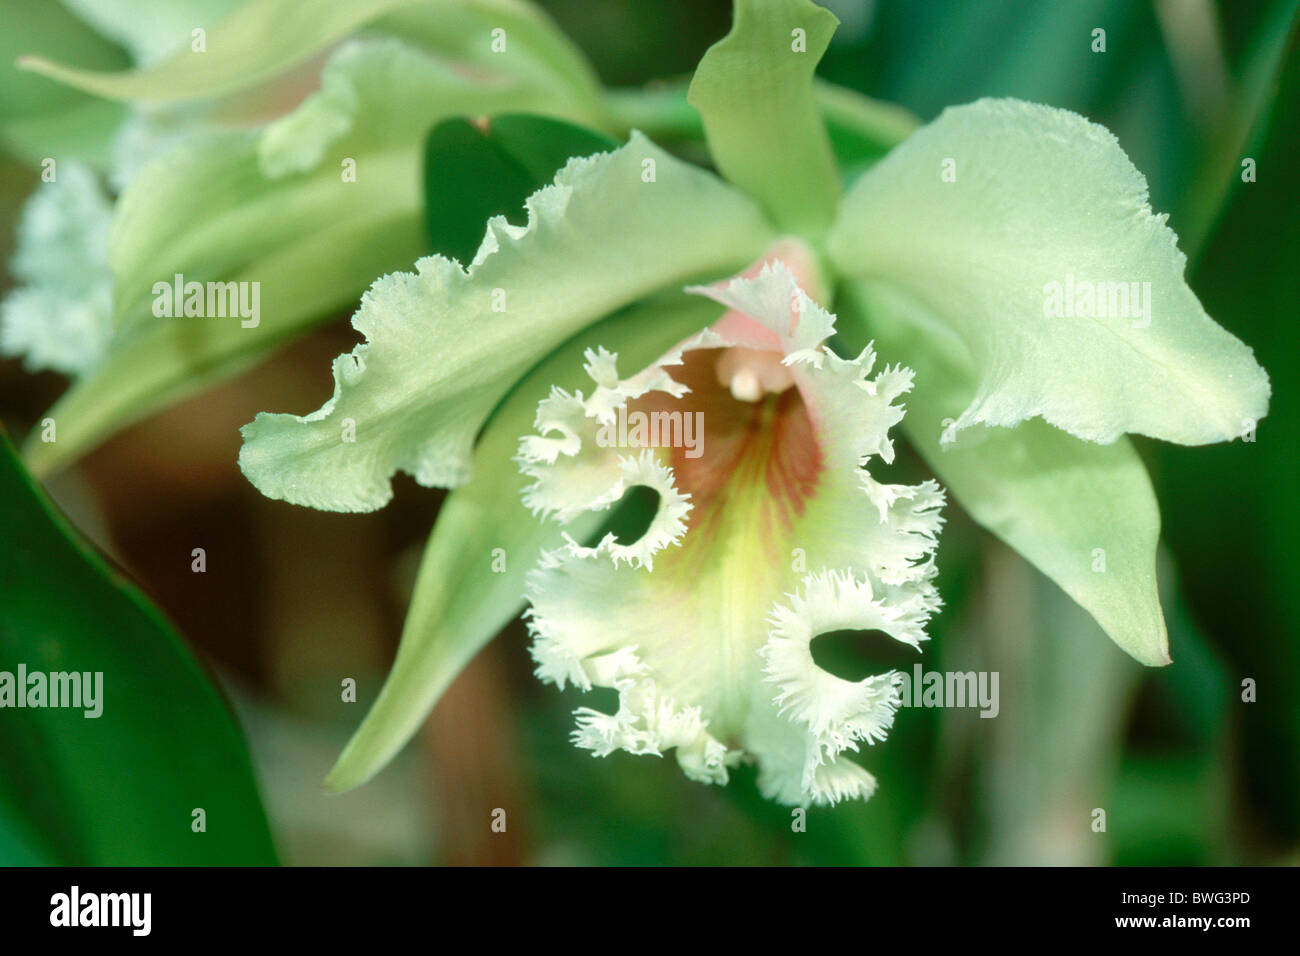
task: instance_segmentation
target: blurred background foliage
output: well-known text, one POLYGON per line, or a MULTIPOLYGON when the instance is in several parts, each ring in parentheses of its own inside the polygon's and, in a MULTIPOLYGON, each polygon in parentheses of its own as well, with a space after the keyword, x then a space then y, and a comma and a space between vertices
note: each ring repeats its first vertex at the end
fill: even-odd
MULTIPOLYGON (((833 0, 842 25, 820 71, 825 78, 911 109, 922 119, 984 95, 1013 96, 1072 109, 1110 128, 1150 183, 1153 207, 1167 212, 1189 258, 1189 282, 1217 321, 1253 347, 1274 381, 1273 405, 1254 442, 1191 449, 1142 441, 1164 516, 1163 592, 1174 665, 1148 671, 1124 655, 1053 585, 951 507, 939 554, 945 609, 933 624, 924 667, 1000 672, 1001 713, 985 721, 973 710, 903 710, 889 739, 863 756, 882 786, 870 803, 809 812, 806 832, 792 831, 790 810, 761 801, 746 770, 725 790, 687 783, 672 762, 619 754, 597 761, 567 743, 576 694, 559 694, 532 678, 523 626, 513 624, 464 672, 403 756, 373 782, 345 796, 324 797, 318 784, 376 692, 391 659, 421 547, 442 496, 399 478, 391 506, 371 516, 325 514, 262 499, 237 471, 238 424, 264 409, 311 410, 329 389, 329 360, 356 340, 344 316, 244 375, 126 430, 50 483, 49 491, 74 524, 155 599, 219 680, 245 730, 281 860, 288 863, 817 864, 1300 864, 1300 507, 1295 426, 1300 403, 1296 311, 1300 296, 1300 135, 1295 0, 996 0, 833 0), (358 704, 340 701, 341 678, 358 680, 358 704), (191 548, 207 551, 207 573, 190 572, 191 548), (507 832, 490 831, 493 809, 507 810, 507 832), (1243 158, 1257 161, 1257 182, 1241 182, 1243 158), (1094 28, 1106 30, 1106 52, 1092 52, 1094 28), (1257 682, 1257 701, 1242 702, 1244 679, 1257 682), (1094 810, 1106 811, 1106 832, 1093 832, 1094 810)), ((605 83, 627 87, 687 74, 731 20, 727 0, 547 0, 543 4, 588 54, 605 83)), ((57 375, 29 376, 13 360, 0 365, 0 416, 14 434, 25 434, 66 385, 57 375)), ((36 180, 27 166, 6 158, 0 199, 0 252, 9 255, 17 208, 36 180)), ((836 667, 911 666, 913 658, 867 641, 839 647, 836 667)), ((901 481, 923 476, 920 460, 904 452, 894 469, 901 481)), ((65 583, 49 577, 46 599, 60 602, 65 583)))

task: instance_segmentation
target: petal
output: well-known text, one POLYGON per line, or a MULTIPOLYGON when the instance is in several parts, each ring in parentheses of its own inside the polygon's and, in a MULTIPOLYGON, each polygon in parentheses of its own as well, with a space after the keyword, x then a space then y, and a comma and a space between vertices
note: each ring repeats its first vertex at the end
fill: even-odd
MULTIPOLYGON (((289 0, 257 0, 243 4, 207 32, 203 54, 192 52, 188 28, 177 53, 153 63, 166 33, 176 25, 160 24, 163 36, 152 42, 142 36, 133 44, 145 56, 150 68, 115 72, 101 72, 68 66, 39 57, 23 57, 18 65, 101 97, 159 102, 220 97, 253 85, 352 33, 356 29, 401 5, 404 0, 359 0, 355 2, 317 2, 307 7, 289 0)), ((125 31, 134 34, 135 26, 125 31)))
POLYGON ((857 741, 884 741, 900 702, 896 688, 901 676, 891 672, 851 683, 817 667, 811 652, 811 643, 818 634, 847 629, 881 630, 914 647, 924 638, 922 619, 915 628, 900 624, 906 610, 874 598, 870 582, 831 571, 808 576, 800 593, 791 596, 789 605, 778 604, 772 613, 772 635, 761 651, 766 679, 777 687, 775 702, 781 712, 808 726, 819 754, 832 758, 845 749, 857 749, 857 741))
POLYGON ((134 0, 63 0, 81 19, 126 49, 137 67, 149 66, 166 59, 191 43, 191 31, 196 28, 210 29, 240 4, 240 0, 169 0, 164 4, 134 0))
POLYGON ((31 443, 24 450, 31 469, 45 473, 76 457, 96 441, 165 404, 247 366, 310 325, 351 306, 376 277, 409 265, 424 251, 421 152, 428 125, 455 112, 492 112, 515 105, 543 107, 546 93, 514 83, 481 82, 391 37, 345 44, 323 69, 324 90, 288 117, 261 131, 189 134, 180 145, 147 165, 118 201, 110 238, 117 336, 102 368, 65 395, 50 413, 60 424, 58 443, 31 443), (259 283, 261 317, 254 328, 237 319, 159 319, 153 314, 154 284, 179 274, 188 280, 259 283), (355 163, 355 182, 343 178, 344 160, 355 163), (352 107, 343 133, 344 103, 352 107))
MULTIPOLYGON (((116 72, 102 72, 63 65, 41 57, 23 56, 17 64, 101 97, 157 103, 218 99, 245 91, 304 62, 364 27, 369 32, 395 35, 458 63, 467 74, 496 75, 505 72, 529 86, 546 86, 553 98, 567 103, 566 115, 575 113, 595 123, 600 117, 599 88, 594 74, 580 52, 539 9, 528 3, 484 3, 480 0, 444 0, 435 4, 416 4, 409 0, 316 0, 308 6, 294 0, 246 0, 208 30, 202 53, 192 51, 190 29, 205 25, 206 15, 189 22, 178 16, 147 25, 133 14, 119 30, 139 37, 140 52, 148 54, 146 68, 116 72), (186 24, 178 51, 160 60, 156 58, 177 24, 186 24), (499 29, 507 44, 505 56, 494 41, 499 29)), ((130 0, 122 0, 128 14, 136 13, 130 0)))
POLYGON ((910 373, 888 366, 869 379, 875 355, 869 350, 850 362, 823 349, 835 320, 798 288, 790 271, 781 262, 707 292, 734 312, 630 379, 616 379, 617 356, 596 350, 586 356, 593 393, 557 391, 539 405, 536 434, 520 440, 520 466, 534 480, 523 495, 535 512, 565 518, 605 509, 634 483, 657 489, 660 506, 644 536, 629 544, 609 535, 591 547, 568 543, 547 553, 527 581, 537 675, 550 683, 617 689, 620 704, 613 714, 580 708, 574 742, 600 756, 617 749, 656 755, 675 747, 681 768, 693 779, 725 783, 729 766, 744 758, 758 761, 760 786, 769 797, 791 803, 828 803, 874 790, 871 775, 842 755, 883 738, 893 717, 892 675, 850 683, 819 670, 808 647, 817 634, 841 628, 877 628, 914 647, 925 639, 924 625, 940 604, 932 582, 942 496, 934 482, 908 487, 877 482, 863 467, 873 457, 892 458, 887 432, 903 415, 895 400, 910 387, 910 373), (728 349, 776 344, 794 384, 751 401, 737 400, 715 373, 728 349), (674 438, 634 437, 634 414, 655 415, 674 438), (733 317, 740 312, 749 319, 749 331, 733 317))
POLYGON ((120 199, 110 239, 116 282, 114 291, 118 326, 152 321, 153 284, 178 272, 199 280, 224 277, 235 268, 281 250, 297 240, 346 218, 363 229, 377 211, 390 220, 394 209, 411 209, 416 221, 420 205, 420 150, 428 124, 453 112, 489 112, 520 100, 532 106, 542 100, 518 85, 466 79, 451 66, 392 37, 350 42, 337 49, 321 72, 322 89, 305 100, 296 110, 255 133, 228 133, 191 137, 181 150, 165 154, 147 167, 120 199), (342 162, 351 159, 355 165, 355 182, 342 175, 342 162))
MULTIPOLYGON (((859 173, 877 161, 914 131, 920 123, 905 107, 868 97, 858 92, 814 77, 813 98, 825 124, 835 157, 845 172, 859 173)), ((687 102, 689 80, 663 80, 642 88, 605 90, 605 100, 615 128, 625 130, 636 128, 658 140, 694 140, 704 135, 700 113, 687 102)))
POLYGON ((1082 441, 1039 421, 969 436, 954 444, 940 446, 942 423, 952 421, 975 391, 976 375, 971 358, 956 336, 913 300, 891 291, 852 284, 846 290, 841 326, 849 342, 874 337, 877 345, 913 365, 925 386, 909 395, 904 429, 918 451, 972 518, 1026 558, 1091 614, 1116 644, 1143 664, 1157 666, 1169 663, 1167 631, 1157 589, 1156 556, 1160 527, 1160 513, 1146 468, 1128 438, 1104 447, 1082 441))
POLYGON ((844 275, 893 285, 920 300, 963 340, 978 369, 977 388, 969 404, 945 433, 946 442, 971 425, 1010 426, 1035 416, 1086 440, 1109 444, 1127 431, 1191 445, 1231 439, 1267 411, 1270 384, 1249 349, 1210 319, 1184 280, 1185 259, 1163 217, 1148 207, 1146 183, 1109 132, 1072 113, 1011 100, 984 100, 946 111, 859 179, 846 197, 829 241, 830 257, 844 275))
POLYGON ((55 180, 40 183, 24 207, 17 234, 17 248, 9 269, 21 285, 6 296, 0 307, 0 352, 6 355, 26 355, 26 366, 33 371, 47 368, 73 375, 85 373, 102 361, 111 331, 111 272, 108 265, 106 241, 112 206, 98 178, 87 167, 67 159, 55 166, 55 180))
POLYGON ((710 175, 675 159, 636 133, 628 144, 614 152, 572 161, 527 202, 528 225, 516 228, 501 217, 491 219, 482 246, 468 269, 438 255, 419 260, 415 273, 396 273, 377 282, 366 295, 353 323, 369 340, 335 361, 335 395, 323 408, 308 416, 262 414, 246 427, 240 462, 247 476, 268 496, 329 510, 366 511, 381 507, 391 497, 390 478, 400 468, 427 486, 453 486, 467 481, 473 438, 499 399, 539 358, 597 318, 684 279, 727 271, 754 257, 769 238, 756 206, 710 175), (341 422, 354 421, 356 442, 341 442, 341 422))
MULTIPOLYGON (((582 353, 598 340, 611 343, 646 362, 674 341, 716 318, 717 308, 679 293, 663 299, 649 300, 593 326, 547 358, 512 391, 489 421, 474 450, 474 479, 453 491, 444 502, 425 550, 394 664, 381 692, 327 778, 325 788, 338 792, 362 784, 381 769, 414 733, 465 664, 524 607, 525 573, 535 565, 543 549, 560 545, 561 533, 553 524, 532 518, 518 500, 526 478, 506 463, 533 417, 539 400, 558 381, 580 383, 582 353)), ((592 513, 580 517, 567 531, 581 539, 596 532, 604 516, 592 513)))
POLYGON ((700 112, 712 157, 722 174, 762 202, 778 225, 796 232, 823 231, 830 225, 839 195, 839 176, 830 141, 814 98, 813 73, 839 21, 830 11, 807 0, 737 0, 732 30, 705 53, 690 85, 689 101, 700 112))

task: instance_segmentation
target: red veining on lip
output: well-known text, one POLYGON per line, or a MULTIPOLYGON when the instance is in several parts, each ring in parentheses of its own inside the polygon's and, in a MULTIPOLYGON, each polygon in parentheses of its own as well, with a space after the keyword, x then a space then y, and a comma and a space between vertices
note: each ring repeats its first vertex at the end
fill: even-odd
POLYGON ((765 492, 761 512, 750 516, 766 525, 761 531, 788 531, 793 519, 803 515, 807 499, 814 493, 824 463, 810 416, 798 388, 789 388, 751 403, 738 400, 718 380, 716 369, 722 349, 701 349, 685 353, 682 365, 667 368, 673 378, 692 389, 685 397, 675 400, 659 392, 629 404, 630 409, 702 413, 702 453, 696 458, 688 457, 685 448, 670 448, 670 461, 679 491, 690 494, 694 506, 688 522, 688 535, 720 522, 733 495, 752 501, 754 484, 761 481, 765 492))

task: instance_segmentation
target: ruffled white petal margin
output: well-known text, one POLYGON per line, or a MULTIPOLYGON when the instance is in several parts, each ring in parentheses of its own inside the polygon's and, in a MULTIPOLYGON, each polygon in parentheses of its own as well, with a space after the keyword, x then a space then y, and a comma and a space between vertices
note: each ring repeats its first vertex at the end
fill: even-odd
POLYGON ((55 179, 41 183, 24 206, 17 233, 17 248, 9 267, 18 284, 0 303, 0 355, 24 355, 29 370, 52 369, 75 377, 93 369, 105 354, 112 329, 111 307, 113 274, 109 265, 107 237, 113 208, 102 184, 89 167, 71 160, 62 160, 54 167, 55 179))
POLYGON ((608 687, 619 692, 616 713, 579 708, 574 743, 602 757, 616 750, 659 755, 672 748, 689 778, 725 784, 729 767, 744 759, 758 763, 760 789, 772 799, 795 806, 869 797, 877 785, 872 775, 843 755, 886 738, 898 704, 896 671, 852 683, 825 672, 812 660, 811 643, 820 634, 843 629, 878 630, 919 649, 928 619, 941 605, 932 579, 943 495, 934 481, 915 486, 880 484, 864 468, 873 457, 893 460, 888 431, 904 414, 894 401, 911 388, 911 372, 891 366, 868 378, 876 358, 870 347, 852 361, 825 350, 835 319, 804 293, 783 263, 766 264, 758 276, 696 290, 756 322, 722 324, 683 343, 636 376, 620 379, 616 356, 602 349, 586 353, 592 395, 555 389, 538 407, 536 433, 521 439, 517 461, 531 479, 523 500, 534 512, 566 522, 582 512, 608 510, 633 486, 646 485, 659 493, 659 507, 645 534, 634 543, 622 544, 611 534, 589 548, 571 539, 544 556, 528 580, 528 616, 538 677, 559 686, 608 687), (814 488, 779 542, 771 526, 740 543, 719 542, 708 536, 726 533, 706 524, 688 533, 693 501, 679 486, 664 449, 613 447, 597 438, 629 402, 657 391, 690 407, 689 389, 671 375, 687 352, 735 346, 774 349, 791 372, 810 419, 823 464, 814 488), (696 548, 708 561, 685 561, 696 548), (798 552, 796 563, 771 558, 798 552))

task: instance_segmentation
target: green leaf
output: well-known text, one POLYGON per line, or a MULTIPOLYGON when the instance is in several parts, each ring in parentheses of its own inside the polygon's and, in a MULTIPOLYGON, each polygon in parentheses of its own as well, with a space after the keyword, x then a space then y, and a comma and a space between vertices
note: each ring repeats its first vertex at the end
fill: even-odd
MULTIPOLYGON (((582 332, 538 365, 505 399, 484 430, 473 455, 474 479, 453 491, 444 502, 424 554, 394 665, 381 693, 326 780, 325 788, 339 792, 362 784, 382 768, 409 739, 452 681, 479 649, 521 611, 526 573, 536 567, 541 550, 561 544, 560 526, 534 517, 521 503, 520 494, 529 481, 512 461, 520 438, 532 431, 538 403, 556 386, 572 391, 590 381, 583 370, 583 351, 600 345, 619 354, 620 364, 630 370, 648 365, 674 344, 715 321, 721 308, 705 299, 676 293, 638 304, 582 332)), ((606 516, 598 513, 582 516, 563 529, 579 540, 590 538, 606 516)))
POLYGON ((1246 787, 1252 795, 1251 817, 1282 839, 1253 853, 1256 860, 1294 851, 1300 836, 1300 761, 1278 757, 1300 753, 1300 686, 1286 676, 1300 672, 1300 649, 1295 622, 1300 618, 1300 497, 1295 493, 1300 434, 1292 424, 1300 419, 1300 372, 1294 323, 1278 319, 1278 305, 1300 301, 1300 222, 1300 180, 1288 172, 1300 150, 1300 125, 1290 121, 1285 105, 1300 102, 1300 58, 1293 53, 1287 59, 1277 94, 1277 113, 1264 142, 1247 154, 1258 160, 1258 182, 1239 185, 1194 274, 1209 310, 1233 322, 1269 361, 1275 394, 1270 419, 1261 425, 1254 444, 1205 450, 1190 468, 1179 449, 1156 447, 1152 474, 1166 515, 1186 515, 1188 520, 1168 521, 1164 535, 1176 555, 1190 612, 1205 632, 1236 690, 1226 697, 1236 788, 1246 787), (1240 680, 1248 675, 1259 680, 1258 702, 1240 705, 1240 680), (1238 586, 1225 587, 1223 582, 1238 568, 1250 569, 1238 586))
POLYGON ((833 151, 814 98, 813 73, 839 21, 832 13, 808 0, 736 0, 733 30, 705 53, 692 82, 688 99, 700 111, 712 156, 723 175, 758 199, 780 227, 807 234, 825 230, 832 221, 840 187, 833 151))
POLYGON ((569 158, 615 149, 618 143, 601 134, 564 121, 525 114, 507 114, 491 118, 483 127, 462 119, 446 120, 431 131, 425 146, 426 225, 434 250, 464 263, 471 261, 482 240, 484 222, 497 215, 517 219, 527 197, 550 181, 569 158))
POLYGON ((846 310, 841 310, 841 332, 863 341, 873 336, 882 359, 911 367, 916 373, 915 388, 907 397, 903 429, 940 480, 972 518, 1026 558, 1090 613, 1114 642, 1140 662, 1153 666, 1169 663, 1168 640, 1156 582, 1156 552, 1160 527, 1159 511, 1147 472, 1131 443, 1124 438, 1105 446, 1084 442, 1037 419, 1012 428, 985 429, 945 448, 939 441, 942 430, 971 398, 976 386, 976 371, 961 341, 919 303, 889 289, 856 284, 846 290, 846 310))
POLYGON ((453 112, 490 112, 511 105, 545 106, 551 94, 512 81, 481 83, 392 38, 354 43, 338 51, 322 72, 322 88, 295 111, 259 132, 202 135, 149 164, 119 200, 110 237, 115 321, 119 329, 103 365, 75 385, 49 413, 59 424, 59 443, 30 442, 25 449, 28 465, 40 475, 61 467, 112 432, 210 382, 244 368, 307 327, 352 304, 375 277, 407 266, 427 249, 422 233, 421 147, 427 126, 453 112), (245 327, 238 316, 157 318, 153 311, 156 282, 170 283, 178 273, 188 281, 259 282, 261 314, 257 326, 245 327), (354 182, 344 175, 349 160, 355 170, 354 182))
POLYGON ((1274 105, 1287 50, 1294 48, 1294 39, 1300 31, 1300 4, 1294 0, 1280 0, 1257 31, 1230 102, 1213 134, 1207 137, 1207 149, 1185 201, 1184 245, 1190 249, 1194 262, 1233 189, 1242 183, 1242 159, 1257 154, 1263 146, 1263 140, 1274 105))
POLYGON ((529 225, 520 229, 499 218, 490 220, 482 247, 468 270, 440 255, 419 260, 415 272, 384 277, 367 293, 352 323, 369 341, 334 361, 335 395, 318 411, 306 416, 261 414, 245 428, 240 463, 246 475, 267 496, 327 510, 368 511, 382 507, 391 497, 390 477, 400 468, 427 486, 453 486, 469 480, 473 440, 494 406, 539 358, 594 321, 648 295, 700 278, 724 276, 753 262, 772 239, 758 210, 749 200, 705 172, 673 158, 636 133, 628 144, 611 153, 571 161, 549 186, 528 198, 529 225), (342 440, 348 427, 356 440, 342 440))
POLYGON ((879 21, 880 30, 874 33, 882 60, 896 60, 894 75, 882 83, 882 94, 906 103, 929 117, 949 105, 983 95, 1024 97, 1085 112, 1082 107, 1095 103, 1110 85, 1125 82, 1137 84, 1137 76, 1161 55, 1161 39, 1150 11, 1124 0, 1075 0, 1069 3, 1036 0, 980 7, 957 0, 936 0, 930 3, 900 5, 879 21), (1109 53, 1093 53, 1093 28, 1104 28, 1109 53), (1140 62, 1129 62, 1129 56, 1140 57, 1140 62))
POLYGON ((243 739, 227 707, 203 671, 160 615, 135 588, 122 581, 55 513, 20 466, 7 439, 0 437, 0 620, 0 672, 73 672, 103 675, 93 718, 82 708, 29 707, 0 710, 0 864, 42 862, 66 865, 274 865, 274 852, 243 739), (192 810, 205 810, 207 832, 192 831, 192 810))
MULTIPOLYGON (((980 791, 987 793, 987 814, 973 862, 982 865, 1098 865, 1109 861, 1110 845, 1105 834, 1080 828, 1077 838, 1046 839, 1044 834, 1070 832, 1061 819, 1083 818, 1109 794, 1131 720, 1132 702, 1144 671, 1104 641, 1095 624, 1061 592, 1001 548, 987 548, 983 571, 990 607, 975 635, 981 667, 998 674, 1002 690, 996 719, 988 720, 982 733, 959 734, 957 725, 946 728, 951 736, 968 736, 977 749, 966 759, 982 769, 980 791)), ((956 717, 961 711, 945 711, 944 717, 956 717)))
POLYGON ((964 341, 979 371, 976 393, 944 435, 947 442, 970 425, 1009 426, 1036 416, 1085 440, 1109 444, 1128 431, 1191 445, 1233 439, 1268 411, 1269 382, 1250 350, 1208 317, 1183 277, 1186 260, 1167 225, 1147 205, 1146 183, 1109 132, 1071 113, 1012 100, 984 100, 945 111, 862 176, 846 197, 828 244, 831 260, 844 276, 888 283, 920 300, 964 341), (1090 307, 1081 295, 1085 286, 1097 292, 1090 307))

